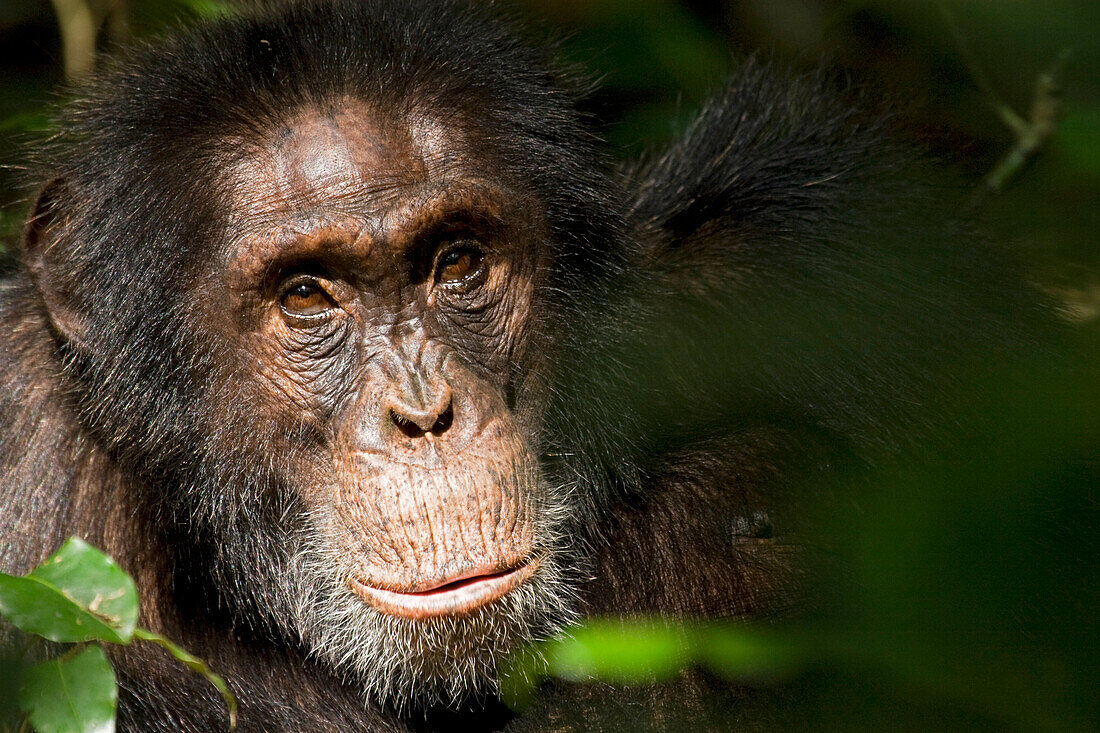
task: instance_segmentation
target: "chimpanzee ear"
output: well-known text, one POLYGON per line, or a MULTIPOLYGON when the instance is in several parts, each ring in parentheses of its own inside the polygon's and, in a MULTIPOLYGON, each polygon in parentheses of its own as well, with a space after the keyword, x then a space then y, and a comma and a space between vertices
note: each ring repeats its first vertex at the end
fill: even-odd
POLYGON ((23 259, 47 310, 52 323, 61 336, 78 348, 85 344, 85 327, 75 290, 75 278, 69 263, 71 237, 67 236, 69 211, 68 204, 71 200, 70 185, 62 178, 54 178, 38 194, 24 230, 22 243, 23 259))

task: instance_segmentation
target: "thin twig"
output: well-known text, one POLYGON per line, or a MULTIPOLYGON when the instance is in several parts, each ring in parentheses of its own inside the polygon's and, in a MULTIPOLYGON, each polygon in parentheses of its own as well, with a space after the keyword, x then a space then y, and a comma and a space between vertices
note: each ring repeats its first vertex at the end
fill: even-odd
POLYGON ((936 4, 953 38, 960 57, 978 88, 982 93, 986 101, 1006 126, 1018 134, 1022 133, 1027 126, 1027 122, 1008 105, 999 98, 981 66, 976 59, 961 31, 960 26, 948 6, 941 0, 937 0, 936 4))
POLYGON ((1007 184, 1039 151, 1055 131, 1064 111, 1060 96, 1060 78, 1070 54, 1070 50, 1063 50, 1049 69, 1037 77, 1030 114, 1026 118, 1015 111, 998 96, 968 45, 953 14, 943 0, 937 0, 936 4, 953 37, 960 57, 986 101, 1015 137, 1014 145, 983 181, 990 192, 1001 192, 1007 184))
POLYGON ((1036 154, 1054 133, 1064 113, 1064 106, 1061 101, 1059 79, 1065 62, 1069 55, 1069 50, 1062 52, 1049 70, 1039 75, 1036 82, 1031 111, 1025 128, 1017 132, 1015 144, 985 179, 986 186, 993 192, 1001 191, 1012 177, 1036 154))

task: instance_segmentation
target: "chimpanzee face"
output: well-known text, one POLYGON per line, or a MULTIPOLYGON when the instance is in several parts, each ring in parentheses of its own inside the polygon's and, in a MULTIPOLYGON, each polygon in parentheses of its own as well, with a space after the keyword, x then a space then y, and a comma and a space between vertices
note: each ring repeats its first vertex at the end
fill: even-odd
MULTIPOLYGON (((249 394, 253 425, 240 427, 268 436, 265 449, 278 455, 280 490, 292 492, 298 516, 286 526, 294 541, 290 632, 340 668, 362 676, 367 686, 383 698, 403 702, 411 689, 454 698, 492 679, 496 658, 520 641, 548 633, 569 616, 558 581, 561 561, 555 537, 563 499, 546 485, 538 464, 540 396, 525 383, 539 376, 541 338, 539 292, 548 258, 538 202, 517 183, 499 181, 468 135, 421 118, 388 123, 366 105, 350 103, 328 109, 302 109, 260 142, 242 146, 230 173, 227 246, 219 268, 223 297, 201 297, 204 321, 218 324, 217 342, 230 351, 234 375, 221 383, 249 394)), ((222 398, 217 390, 206 395, 213 414, 222 398)))

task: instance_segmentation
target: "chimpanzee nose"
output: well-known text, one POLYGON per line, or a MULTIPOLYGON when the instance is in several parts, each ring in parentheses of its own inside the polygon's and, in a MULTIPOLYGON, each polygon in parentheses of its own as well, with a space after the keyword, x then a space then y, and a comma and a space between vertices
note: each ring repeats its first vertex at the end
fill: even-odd
POLYGON ((408 437, 416 438, 428 435, 440 435, 449 429, 454 419, 451 388, 443 381, 429 392, 419 395, 397 394, 390 407, 390 417, 394 424, 408 437))

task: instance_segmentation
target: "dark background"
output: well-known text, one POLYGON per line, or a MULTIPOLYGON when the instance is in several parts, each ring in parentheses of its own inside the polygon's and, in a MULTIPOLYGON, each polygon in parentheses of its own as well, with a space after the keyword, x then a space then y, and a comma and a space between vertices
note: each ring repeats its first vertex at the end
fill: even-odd
MULTIPOLYGON (((965 435, 953 436, 951 452, 881 474, 845 550, 856 577, 842 589, 840 614, 817 628, 791 628, 785 642, 802 651, 782 674, 744 676, 746 684, 767 688, 778 679, 802 691, 816 727, 931 730, 1100 730, 1100 620, 1100 519, 1096 491, 1100 476, 1100 379, 1096 368, 1100 305, 1100 6, 1096 0, 746 0, 719 3, 696 0, 527 0, 537 33, 561 39, 562 52, 600 81, 587 104, 622 159, 640 154, 672 136, 738 60, 756 52, 806 69, 825 59, 880 98, 897 100, 896 133, 934 151, 961 186, 974 190, 975 212, 1008 257, 1023 259, 1033 280, 1056 300, 1081 343, 1072 356, 1035 355, 1027 390, 986 388, 974 397, 974 421, 965 435), (1001 166, 1022 140, 1004 121, 1006 107, 1037 137, 1021 165, 1001 166), (1056 70, 1059 99, 1036 91, 1049 71, 1056 70), (1007 170, 1000 190, 989 189, 989 176, 1007 170), (1055 123, 1044 130, 1031 125, 1045 115, 1055 123)), ((233 10, 218 0, 0 0, 0 241, 12 248, 32 191, 21 184, 20 167, 35 140, 49 133, 48 110, 66 77, 95 64, 92 54, 62 50, 62 28, 74 46, 104 50, 133 38, 153 38, 169 26, 233 10)), ((755 656, 776 653, 765 643, 755 656)))
MULTIPOLYGON (((1068 52, 1060 80, 1063 116, 1036 156, 1001 194, 987 199, 986 228, 1041 266, 1043 280, 1071 305, 1077 318, 1092 320, 1100 308, 1097 234, 1100 230, 1100 21, 1100 5, 1093 0, 749 0, 718 2, 691 0, 528 0, 520 4, 536 22, 537 33, 562 39, 564 53, 600 81, 589 106, 605 124, 605 134, 625 158, 651 148, 675 133, 736 61, 753 52, 777 57, 799 68, 814 65, 824 58, 882 96, 899 100, 899 132, 934 150, 976 186, 1012 148, 1015 137, 993 109, 1003 103, 1026 119, 1034 103, 1036 82, 1068 52)), ((9 236, 20 226, 27 194, 15 185, 25 142, 46 128, 45 108, 55 99, 67 60, 75 69, 88 64, 82 54, 63 54, 56 7, 86 9, 89 23, 82 32, 79 14, 65 9, 70 38, 86 41, 92 28, 100 51, 131 38, 151 37, 171 26, 227 11, 229 0, 0 0, 0 166, 0 229, 9 236)))

